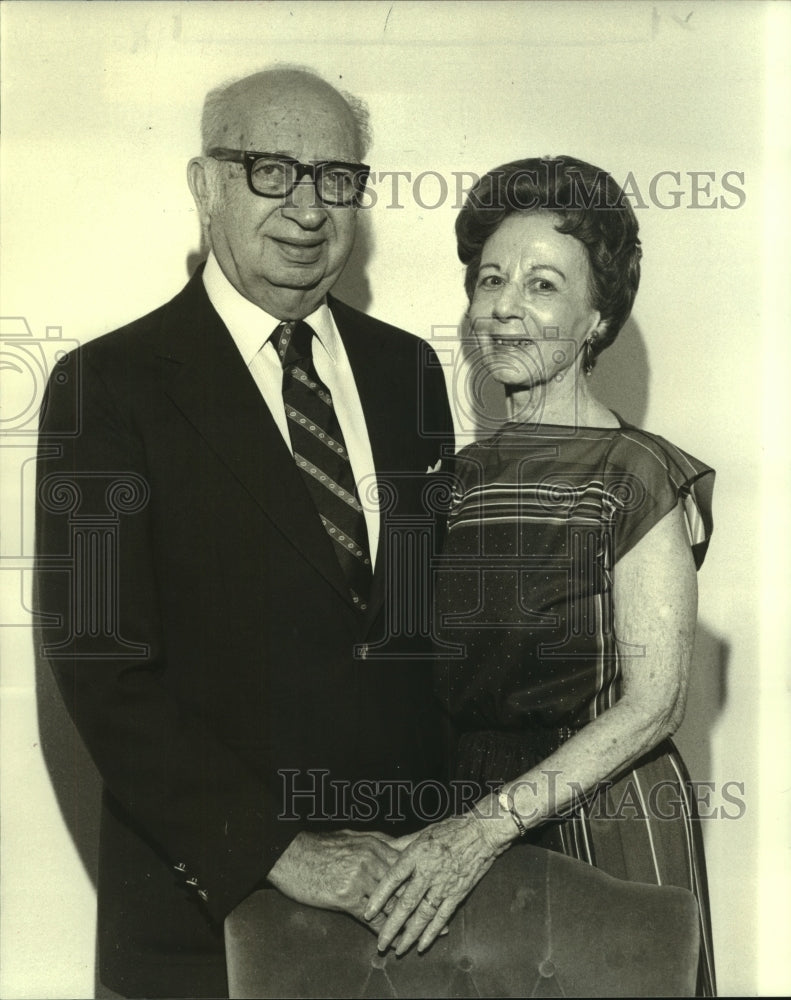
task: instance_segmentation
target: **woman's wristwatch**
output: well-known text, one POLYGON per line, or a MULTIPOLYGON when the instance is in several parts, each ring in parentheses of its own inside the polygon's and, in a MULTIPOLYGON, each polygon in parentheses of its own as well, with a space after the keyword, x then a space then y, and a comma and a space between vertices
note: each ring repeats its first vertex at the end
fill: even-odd
POLYGON ((498 802, 501 808, 509 813, 517 828, 520 837, 524 836, 527 830, 515 807, 513 795, 511 792, 507 792, 501 787, 497 793, 498 802))

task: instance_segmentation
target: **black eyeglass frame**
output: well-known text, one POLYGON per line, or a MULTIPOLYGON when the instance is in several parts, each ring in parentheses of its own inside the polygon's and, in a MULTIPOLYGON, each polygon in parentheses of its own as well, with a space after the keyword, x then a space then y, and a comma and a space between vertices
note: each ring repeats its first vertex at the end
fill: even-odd
POLYGON ((224 162, 240 163, 244 165, 250 191, 257 196, 269 198, 287 198, 305 176, 309 176, 317 196, 323 204, 345 207, 359 206, 370 172, 370 166, 366 164, 332 160, 304 163, 292 157, 264 152, 233 149, 222 147, 212 147, 206 152, 208 157, 224 162), (270 194, 257 190, 253 183, 252 171, 255 163, 262 158, 289 164, 294 167, 296 175, 294 182, 289 189, 280 194, 270 194), (318 186, 323 171, 333 167, 340 167, 352 170, 354 175, 355 193, 349 201, 335 201, 327 199, 323 196, 318 186))

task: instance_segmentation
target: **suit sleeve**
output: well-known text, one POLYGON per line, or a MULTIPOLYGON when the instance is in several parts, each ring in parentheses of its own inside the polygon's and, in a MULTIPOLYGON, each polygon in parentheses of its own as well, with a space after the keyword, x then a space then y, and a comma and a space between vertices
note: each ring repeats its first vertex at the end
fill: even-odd
POLYGON ((66 705, 108 789, 138 831, 203 902, 212 918, 219 921, 261 882, 291 837, 276 820, 278 810, 274 793, 167 684, 168 652, 163 643, 150 515, 151 505, 168 501, 151 493, 143 442, 83 348, 58 364, 48 386, 40 423, 36 528, 38 609, 44 617, 41 652, 50 663, 66 705))

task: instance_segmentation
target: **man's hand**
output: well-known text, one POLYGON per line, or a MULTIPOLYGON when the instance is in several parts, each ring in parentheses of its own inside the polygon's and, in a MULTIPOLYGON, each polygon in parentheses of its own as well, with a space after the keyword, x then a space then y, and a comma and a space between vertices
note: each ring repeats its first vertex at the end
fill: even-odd
POLYGON ((323 833, 299 833, 269 872, 268 881, 285 895, 301 903, 319 908, 340 911, 352 915, 377 935, 384 925, 387 913, 379 913, 374 920, 366 921, 363 916, 370 897, 377 885, 400 855, 391 838, 382 833, 345 831, 323 833))

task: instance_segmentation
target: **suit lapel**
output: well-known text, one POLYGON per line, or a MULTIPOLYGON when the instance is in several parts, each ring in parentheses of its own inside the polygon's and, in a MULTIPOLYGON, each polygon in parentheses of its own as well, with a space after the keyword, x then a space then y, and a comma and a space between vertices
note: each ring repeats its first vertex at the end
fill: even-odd
POLYGON ((320 521, 294 460, 232 339, 207 297, 199 271, 166 310, 158 352, 165 369, 165 391, 209 446, 293 546, 345 599, 350 600, 347 587, 331 542, 320 521))

